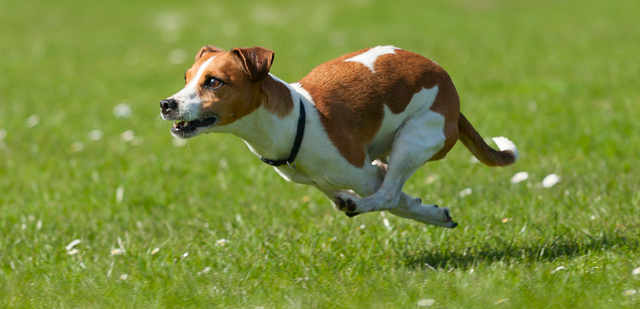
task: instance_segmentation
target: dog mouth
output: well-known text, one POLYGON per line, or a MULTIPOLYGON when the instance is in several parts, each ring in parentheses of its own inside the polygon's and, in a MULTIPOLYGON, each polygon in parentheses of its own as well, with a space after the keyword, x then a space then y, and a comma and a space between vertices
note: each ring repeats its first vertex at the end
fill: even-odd
POLYGON ((178 137, 183 138, 188 138, 196 135, 198 130, 198 129, 211 127, 217 123, 218 119, 215 115, 211 117, 209 117, 196 120, 175 122, 171 130, 172 134, 178 137))

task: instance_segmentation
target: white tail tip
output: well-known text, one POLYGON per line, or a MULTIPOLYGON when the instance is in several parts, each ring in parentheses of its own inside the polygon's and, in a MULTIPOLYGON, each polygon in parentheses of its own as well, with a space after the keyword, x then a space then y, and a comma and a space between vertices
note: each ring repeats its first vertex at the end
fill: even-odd
POLYGON ((492 139, 496 144, 501 151, 509 151, 513 153, 515 157, 516 161, 519 157, 519 153, 516 146, 513 142, 508 139, 504 137, 493 137, 492 139))

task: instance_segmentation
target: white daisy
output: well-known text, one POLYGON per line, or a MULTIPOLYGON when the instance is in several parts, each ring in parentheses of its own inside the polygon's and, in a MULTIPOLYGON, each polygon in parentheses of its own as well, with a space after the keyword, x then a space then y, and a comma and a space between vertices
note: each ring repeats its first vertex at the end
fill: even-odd
POLYGON ((72 250, 74 246, 75 246, 82 242, 81 241, 80 239, 76 239, 72 241, 64 248, 68 251, 72 250))
POLYGON ((25 124, 26 126, 30 128, 34 127, 39 124, 40 120, 40 119, 39 115, 35 114, 37 115, 33 115, 26 119, 25 124))
POLYGON ((95 141, 99 140, 103 138, 103 132, 100 130, 96 130, 98 129, 90 131, 88 135, 91 140, 95 141))
POLYGON ((124 193, 124 188, 123 186, 119 186, 116 191, 116 202, 118 202, 118 203, 122 202, 124 193))
POLYGON ((464 189, 459 192, 459 196, 462 197, 464 197, 470 195, 472 193, 472 189, 470 188, 466 188, 464 189))
POLYGON ((121 104, 116 105, 113 110, 113 114, 118 118, 128 118, 132 115, 132 111, 129 105, 125 103, 121 103, 121 104))
POLYGON ((383 218, 383 223, 385 227, 389 230, 393 229, 392 228, 392 226, 390 224, 389 220, 387 218, 383 218))
POLYGON ((418 301, 417 305, 420 307, 424 307, 433 305, 435 302, 435 300, 433 299, 421 299, 423 300, 418 301))
POLYGON ((120 135, 122 142, 129 142, 135 139, 135 134, 132 130, 128 130, 124 132, 120 135))
POLYGON ((521 182, 529 178, 529 174, 528 173, 523 171, 524 172, 519 172, 514 175, 511 179, 511 183, 514 184, 520 183, 521 182))
POLYGON ((543 179, 542 184, 542 186, 545 188, 550 188, 552 187, 561 181, 561 177, 553 173, 548 175, 543 179))
POLYGON ((127 251, 123 248, 115 248, 117 249, 112 249, 110 252, 112 256, 119 255, 121 255, 125 253, 127 251))

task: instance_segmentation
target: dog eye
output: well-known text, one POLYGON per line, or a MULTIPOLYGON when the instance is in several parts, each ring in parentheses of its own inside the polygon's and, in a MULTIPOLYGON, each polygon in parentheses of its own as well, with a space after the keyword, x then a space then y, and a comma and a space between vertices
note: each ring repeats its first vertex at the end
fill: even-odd
POLYGON ((220 88, 220 87, 225 84, 219 80, 215 78, 211 77, 206 80, 205 85, 207 87, 214 90, 220 88))

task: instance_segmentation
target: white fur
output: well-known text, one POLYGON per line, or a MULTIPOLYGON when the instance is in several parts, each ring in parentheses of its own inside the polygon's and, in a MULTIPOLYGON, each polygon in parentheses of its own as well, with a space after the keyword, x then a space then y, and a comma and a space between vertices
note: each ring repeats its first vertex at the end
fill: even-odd
POLYGON ((198 82, 206 70, 207 66, 214 60, 215 56, 205 61, 198 69, 197 73, 183 89, 169 98, 174 99, 178 102, 178 117, 179 117, 187 121, 195 120, 200 118, 200 111, 202 103, 201 99, 197 94, 198 82))
POLYGON ((493 140, 501 151, 509 151, 513 153, 515 157, 516 161, 519 157, 519 153, 515 144, 511 141, 505 137, 500 136, 502 137, 496 137, 492 138, 493 140))
POLYGON ((374 65, 378 57, 383 55, 390 54, 395 54, 395 50, 400 48, 392 46, 379 46, 372 48, 363 53, 343 61, 348 62, 357 62, 361 63, 371 70, 371 72, 375 73, 374 65))

